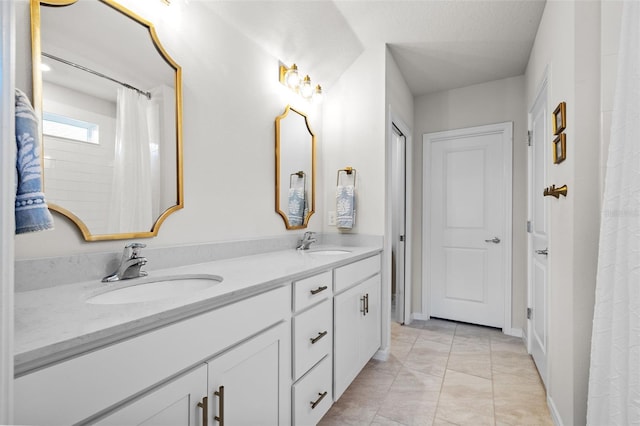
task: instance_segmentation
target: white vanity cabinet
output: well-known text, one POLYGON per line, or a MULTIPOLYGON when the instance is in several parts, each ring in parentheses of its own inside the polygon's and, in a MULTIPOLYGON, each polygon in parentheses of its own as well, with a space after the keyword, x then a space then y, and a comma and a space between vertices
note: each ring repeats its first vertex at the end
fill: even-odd
POLYGON ((227 424, 240 424, 257 413, 272 421, 258 424, 286 425, 290 424, 290 378, 291 346, 290 325, 291 293, 290 284, 110 345, 20 377, 15 380, 15 420, 17 424, 46 425, 64 425, 82 423, 112 425, 147 424, 202 425, 203 407, 197 407, 207 396, 208 425, 219 425, 214 420, 221 403, 213 392, 224 386, 227 397, 225 403, 227 424), (270 406, 260 405, 259 400, 248 400, 248 394, 254 399, 256 387, 270 406))
POLYGON ((121 408, 99 419, 95 424, 105 426, 137 425, 212 426, 219 424, 240 425, 289 425, 289 381, 287 372, 289 359, 286 355, 289 350, 287 323, 282 323, 228 350, 153 391, 147 393, 121 408))
POLYGON ((327 271, 293 283, 293 311, 292 328, 293 344, 292 375, 293 383, 291 395, 292 403, 293 424, 303 426, 316 424, 329 409, 332 403, 332 373, 333 329, 333 311, 332 307, 333 284, 332 271, 327 271))
POLYGON ((380 346, 381 340, 381 318, 380 295, 381 288, 380 267, 380 256, 375 256, 335 269, 335 281, 336 295, 334 299, 334 395, 335 401, 339 398, 374 354, 380 346))

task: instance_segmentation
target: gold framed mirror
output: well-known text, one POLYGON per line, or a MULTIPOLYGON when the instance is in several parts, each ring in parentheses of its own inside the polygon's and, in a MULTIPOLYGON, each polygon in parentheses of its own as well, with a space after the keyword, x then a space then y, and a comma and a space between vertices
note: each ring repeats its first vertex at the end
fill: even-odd
POLYGON ((41 121, 43 183, 49 208, 67 217, 77 225, 86 241, 91 241, 154 237, 165 219, 183 206, 182 109, 181 67, 168 55, 159 40, 153 24, 112 0, 31 0, 31 19, 33 74, 33 105, 41 121))
POLYGON ((316 149, 316 137, 309 124, 307 116, 303 113, 287 105, 283 114, 277 117, 275 121, 276 129, 276 192, 275 197, 276 211, 283 219, 287 229, 302 229, 307 227, 310 218, 315 211, 316 149))

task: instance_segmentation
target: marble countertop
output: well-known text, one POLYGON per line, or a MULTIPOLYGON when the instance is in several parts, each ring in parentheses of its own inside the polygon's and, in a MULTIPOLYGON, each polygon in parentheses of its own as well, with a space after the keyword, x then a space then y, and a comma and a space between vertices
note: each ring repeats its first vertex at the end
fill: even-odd
POLYGON ((286 250, 153 271, 149 273, 149 279, 182 274, 211 274, 221 276, 224 281, 209 288, 184 296, 146 302, 104 305, 86 303, 87 299, 112 287, 135 285, 135 279, 114 283, 104 283, 97 281, 69 284, 43 289, 15 293, 15 372, 17 376, 65 359, 216 308, 287 284, 291 281, 365 258, 380 252, 383 248, 372 246, 360 247, 316 246, 309 251, 286 250), (316 255, 312 252, 322 249, 349 249, 348 253, 332 255, 316 255))

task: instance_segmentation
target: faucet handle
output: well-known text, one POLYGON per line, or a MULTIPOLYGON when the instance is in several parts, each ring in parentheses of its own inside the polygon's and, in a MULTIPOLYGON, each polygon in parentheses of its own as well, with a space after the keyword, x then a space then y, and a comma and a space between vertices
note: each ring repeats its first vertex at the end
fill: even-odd
POLYGON ((307 240, 314 237, 315 236, 315 232, 307 231, 307 233, 306 231, 303 238, 306 240, 307 240))
POLYGON ((125 252, 127 252, 127 249, 131 249, 130 257, 133 258, 137 258, 141 249, 146 247, 146 244, 142 243, 138 243, 136 242, 137 243, 132 243, 125 246, 125 252))

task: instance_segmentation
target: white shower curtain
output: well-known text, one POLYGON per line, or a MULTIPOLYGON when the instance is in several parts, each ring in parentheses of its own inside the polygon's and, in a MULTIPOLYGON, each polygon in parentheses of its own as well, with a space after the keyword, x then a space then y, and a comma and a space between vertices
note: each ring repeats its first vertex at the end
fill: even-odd
POLYGON ((152 194, 149 134, 147 112, 149 105, 149 100, 134 90, 122 87, 118 89, 116 125, 116 133, 113 184, 108 228, 110 233, 118 233, 150 231, 153 224, 152 205, 152 194))
POLYGON ((626 1, 623 7, 616 94, 614 103, 601 224, 595 308, 593 325, 588 402, 587 423, 592 426, 609 425, 640 425, 640 1, 626 1))

